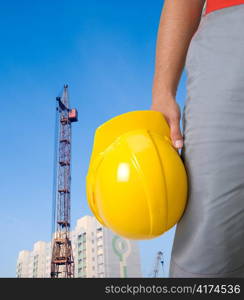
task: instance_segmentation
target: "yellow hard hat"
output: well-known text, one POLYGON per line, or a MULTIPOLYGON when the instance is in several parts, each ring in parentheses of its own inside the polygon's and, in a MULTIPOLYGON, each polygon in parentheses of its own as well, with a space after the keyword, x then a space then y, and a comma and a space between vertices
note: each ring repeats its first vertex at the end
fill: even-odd
POLYGON ((187 194, 187 177, 185 167, 177 150, 173 147, 170 137, 170 129, 162 113, 150 110, 144 111, 133 111, 115 117, 98 127, 95 133, 93 148, 88 173, 86 179, 86 189, 89 206, 99 222, 121 236, 131 239, 149 239, 159 236, 176 224, 182 216, 186 204, 187 194))

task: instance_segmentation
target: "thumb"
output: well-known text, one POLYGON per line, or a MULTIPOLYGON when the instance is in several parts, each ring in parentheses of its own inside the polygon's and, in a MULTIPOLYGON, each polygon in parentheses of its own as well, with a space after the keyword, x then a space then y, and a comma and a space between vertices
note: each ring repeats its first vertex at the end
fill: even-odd
POLYGON ((170 131, 171 139, 175 148, 182 148, 183 146, 183 137, 181 133, 180 126, 180 121, 177 119, 170 121, 170 131))

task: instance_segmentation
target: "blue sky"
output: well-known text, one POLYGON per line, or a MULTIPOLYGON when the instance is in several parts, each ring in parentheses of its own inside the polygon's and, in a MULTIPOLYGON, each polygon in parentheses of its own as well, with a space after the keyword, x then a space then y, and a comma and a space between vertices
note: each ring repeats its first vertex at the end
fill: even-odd
MULTIPOLYGON (((0 34, 1 38, 0 57, 0 85, 1 123, 0 129, 1 143, 0 151, 1 163, 0 175, 1 181, 0 208, 1 235, 0 262, 0 277, 14 277, 17 255, 20 250, 31 249, 34 242, 38 240, 49 240, 51 227, 52 187, 54 132, 55 98, 60 92, 64 83, 69 83, 71 104, 79 110, 79 122, 73 125, 72 180, 72 210, 73 226, 76 219, 84 215, 91 214, 87 204, 85 189, 85 180, 92 148, 93 138, 96 127, 116 115, 134 110, 144 110, 150 108, 157 31, 163 0, 136 0, 132 1, 92 0, 46 1, 13 0, 1 2, 0 19, 0 34)), ((167 273, 174 231, 173 229, 156 239, 140 242, 143 275, 148 277, 152 270, 157 251, 162 250, 165 254, 165 275, 167 273)), ((177 95, 177 99, 182 108, 185 97, 185 72, 183 72, 177 95)))

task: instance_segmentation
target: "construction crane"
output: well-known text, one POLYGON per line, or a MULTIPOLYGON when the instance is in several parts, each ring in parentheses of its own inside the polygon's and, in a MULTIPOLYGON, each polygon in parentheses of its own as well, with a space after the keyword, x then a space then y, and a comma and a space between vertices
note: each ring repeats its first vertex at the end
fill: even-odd
POLYGON ((162 267, 162 270, 164 266, 163 253, 162 251, 158 251, 157 254, 155 264, 153 271, 153 277, 156 277, 154 278, 158 277, 159 270, 160 268, 160 263, 162 267))
POLYGON ((78 114, 76 109, 69 109, 68 85, 64 85, 62 97, 56 97, 56 118, 55 147, 54 170, 53 199, 52 232, 52 245, 51 268, 51 278, 74 278, 74 263, 70 232, 70 226, 71 218, 70 214, 71 194, 71 137, 72 123, 78 121, 78 114))

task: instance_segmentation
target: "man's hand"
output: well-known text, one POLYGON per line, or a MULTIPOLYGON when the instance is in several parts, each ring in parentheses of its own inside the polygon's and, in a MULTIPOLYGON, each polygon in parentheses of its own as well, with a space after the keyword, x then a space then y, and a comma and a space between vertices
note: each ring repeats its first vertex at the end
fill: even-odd
POLYGON ((152 110, 158 111, 162 113, 169 125, 170 129, 170 133, 172 142, 176 149, 182 148, 183 146, 183 137, 181 133, 180 126, 180 121, 181 117, 180 108, 178 104, 174 98, 169 96, 166 96, 163 101, 157 104, 152 104, 151 109, 152 110))

